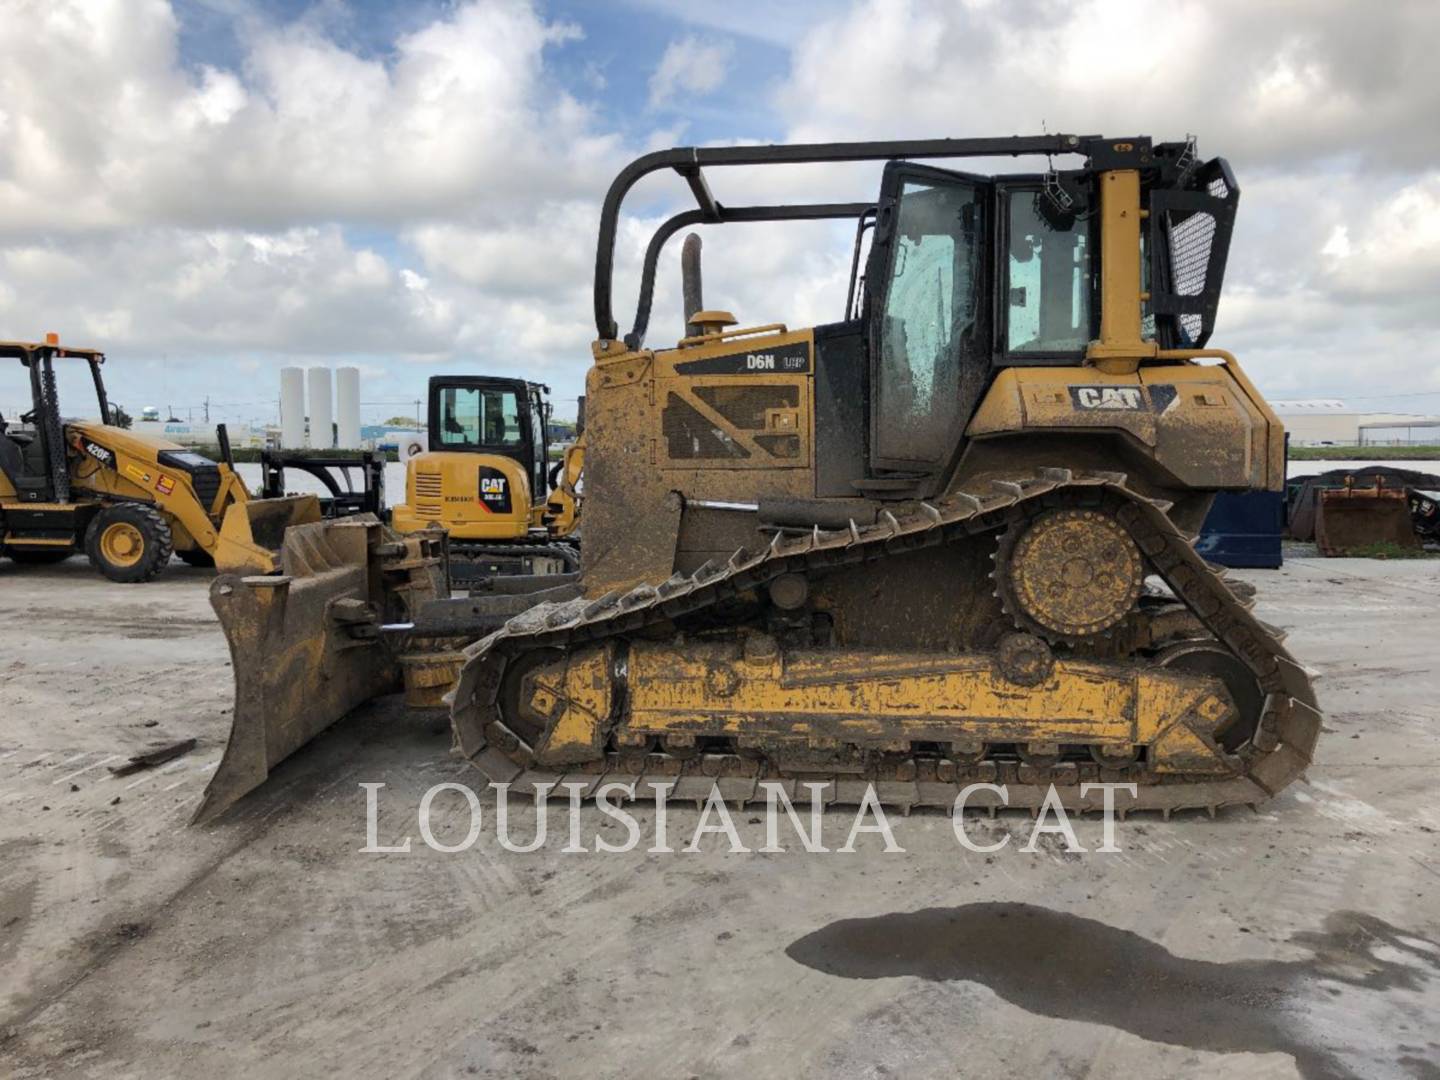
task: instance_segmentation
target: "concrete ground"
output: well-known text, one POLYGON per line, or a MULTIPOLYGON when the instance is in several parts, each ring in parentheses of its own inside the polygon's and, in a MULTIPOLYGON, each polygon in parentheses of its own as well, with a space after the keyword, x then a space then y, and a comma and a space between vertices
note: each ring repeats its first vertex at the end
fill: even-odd
MULTIPOLYGON (((464 854, 440 854, 422 843, 415 814, 423 792, 436 781, 477 779, 449 756, 444 721, 380 703, 338 726, 282 766, 267 785, 210 828, 185 826, 224 744, 231 686, 225 646, 207 606, 206 573, 179 566, 149 586, 110 585, 77 560, 47 569, 0 566, 0 1075, 31 1077, 307 1075, 418 1076, 1262 1076, 1440 1077, 1440 794, 1440 563, 1302 559, 1255 574, 1262 618, 1291 628, 1294 653, 1319 670, 1327 725, 1310 776, 1258 812, 1135 818, 1118 826, 1119 853, 1067 853, 1054 836, 1024 853, 1029 818, 966 819, 977 842, 1012 841, 989 856, 964 850, 941 814, 894 819, 901 855, 865 834, 854 853, 806 854, 791 835, 785 853, 730 853, 715 835, 696 853, 566 854, 562 808, 552 809, 550 842, 530 855, 501 850, 488 798, 480 840, 464 854), (194 753, 152 771, 114 779, 107 768, 134 751, 194 735, 194 753), (410 853, 366 854, 364 782, 380 782, 379 841, 412 837, 410 853)), ((455 845, 467 834, 465 804, 452 792, 435 801, 436 840, 455 845)), ((580 818, 584 837, 622 838, 624 829, 588 808, 580 818)), ((695 809, 670 809, 668 835, 679 849, 696 825, 695 809)), ((828 846, 843 845, 853 815, 836 810, 825 820, 828 846)), ((752 849, 765 842, 756 816, 738 813, 738 830, 752 849)), ((517 840, 534 835, 534 809, 512 811, 517 840)), ((1086 847, 1099 845, 1099 821, 1076 824, 1086 847)), ((650 845, 654 811, 636 811, 650 845)))

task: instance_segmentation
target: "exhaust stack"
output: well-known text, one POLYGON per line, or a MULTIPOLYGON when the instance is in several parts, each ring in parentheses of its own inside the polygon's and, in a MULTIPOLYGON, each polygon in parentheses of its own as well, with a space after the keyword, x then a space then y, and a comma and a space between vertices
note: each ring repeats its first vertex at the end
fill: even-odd
POLYGON ((704 332, 704 327, 691 321, 693 316, 704 309, 701 261, 702 240, 699 235, 693 232, 687 235, 683 243, 681 257, 683 306, 686 324, 685 337, 698 336, 704 332))

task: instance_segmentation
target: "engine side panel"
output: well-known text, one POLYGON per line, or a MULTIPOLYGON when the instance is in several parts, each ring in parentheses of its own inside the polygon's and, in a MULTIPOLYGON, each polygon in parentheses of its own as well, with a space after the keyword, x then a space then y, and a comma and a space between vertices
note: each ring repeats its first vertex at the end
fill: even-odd
POLYGON ((530 484, 523 467, 514 460, 498 455, 455 452, 429 452, 417 455, 407 463, 405 505, 394 507, 393 518, 396 531, 409 533, 435 525, 443 527, 456 540, 522 539, 526 536, 533 516, 530 484))
POLYGON ((998 375, 967 428, 967 436, 975 439, 1020 433, 1118 434, 1183 487, 1207 490, 1279 489, 1283 481, 1283 429, 1268 408, 1251 394, 1247 384, 1225 365, 1205 365, 1183 362, 1145 366, 1135 373, 1107 373, 1094 368, 1009 368, 998 375))
POLYGON ((758 537, 753 513, 691 505, 706 502, 754 504, 762 496, 812 497, 815 490, 815 349, 812 331, 770 330, 657 352, 646 351, 598 361, 587 379, 585 510, 583 560, 587 595, 597 595, 638 582, 663 580, 677 569, 691 570, 713 557, 725 557, 758 537))

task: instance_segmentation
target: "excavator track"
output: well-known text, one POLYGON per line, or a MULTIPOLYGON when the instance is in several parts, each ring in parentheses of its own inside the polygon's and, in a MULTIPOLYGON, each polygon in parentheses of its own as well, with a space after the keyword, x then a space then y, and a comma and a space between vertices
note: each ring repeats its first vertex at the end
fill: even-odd
POLYGON ((1052 787, 1068 811, 1100 810, 1104 794, 1087 783, 1135 783, 1135 795, 1114 789, 1114 807, 1122 814, 1138 810, 1171 811, 1263 803, 1299 776, 1309 763, 1322 721, 1308 675, 1283 647, 1280 633, 1258 620, 1166 515, 1167 505, 1131 489, 1124 474, 1045 469, 1013 479, 991 481, 984 492, 958 492, 898 517, 884 511, 875 525, 777 535, 761 551, 738 550, 726 562, 712 561, 687 574, 591 600, 583 598, 533 607, 466 649, 462 673, 449 698, 457 752, 474 763, 489 781, 523 794, 550 786, 550 797, 569 798, 573 784, 583 799, 611 782, 633 785, 635 799, 655 798, 657 785, 669 800, 705 800, 715 787, 728 802, 765 801, 771 783, 806 799, 806 784, 821 783, 826 803, 859 804, 869 788, 890 808, 951 807, 963 789, 977 783, 1002 785, 1007 798, 984 788, 971 793, 967 806, 1038 808, 1052 787), (785 574, 816 574, 1004 529, 1044 508, 1104 504, 1143 553, 1147 572, 1158 575, 1214 638, 1252 674, 1263 699, 1253 735, 1230 756, 1230 773, 1156 773, 1139 764, 1118 767, 1071 761, 1037 765, 996 756, 976 761, 954 760, 912 747, 909 754, 888 754, 867 772, 811 770, 787 773, 754 746, 682 756, 614 745, 581 764, 559 768, 539 765, 531 748, 507 722, 502 689, 509 666, 526 663, 536 650, 574 650, 669 625, 708 607, 762 587, 785 574))

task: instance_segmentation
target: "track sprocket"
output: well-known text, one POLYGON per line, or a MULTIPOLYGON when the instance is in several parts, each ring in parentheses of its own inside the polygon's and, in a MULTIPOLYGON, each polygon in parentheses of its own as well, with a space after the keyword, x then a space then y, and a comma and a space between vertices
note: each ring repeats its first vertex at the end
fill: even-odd
POLYGON ((994 578, 1001 603, 1018 628, 1057 644, 1080 646, 1098 641, 1121 626, 1133 613, 1144 582, 1143 559, 1129 533, 1104 509, 1097 507, 1051 508, 1013 523, 1001 537, 996 553, 994 578))

